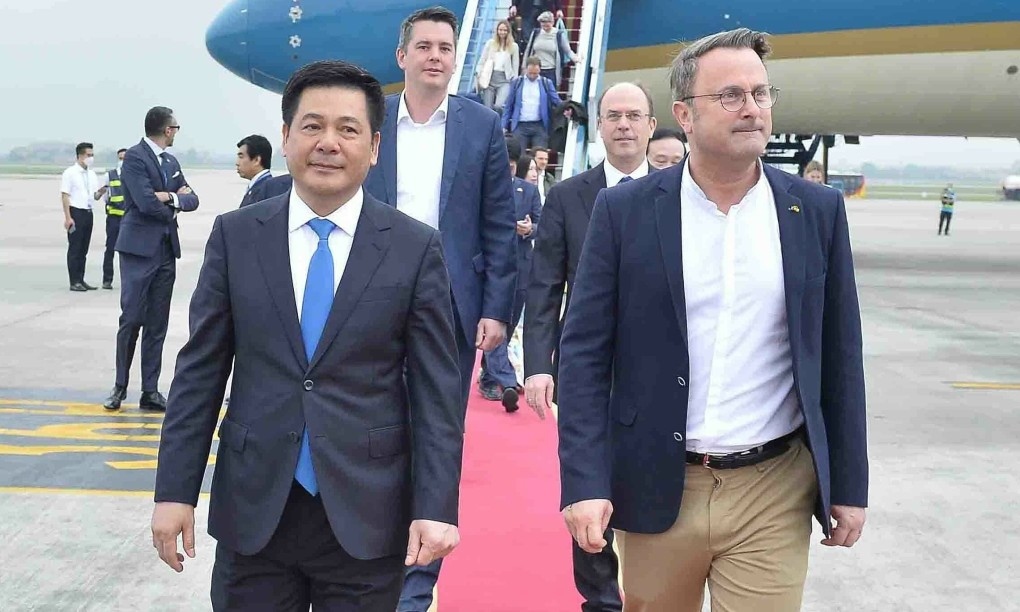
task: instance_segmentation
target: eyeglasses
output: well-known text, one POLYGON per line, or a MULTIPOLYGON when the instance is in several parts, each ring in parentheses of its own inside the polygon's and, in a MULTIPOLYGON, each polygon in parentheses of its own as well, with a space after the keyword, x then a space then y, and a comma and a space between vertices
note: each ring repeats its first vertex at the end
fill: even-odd
POLYGON ((175 129, 179 131, 181 130, 181 126, 179 125, 172 125, 168 126, 168 129, 175 129))
POLYGON ((773 86, 762 86, 750 91, 733 88, 727 89, 720 93, 691 96, 680 99, 685 101, 697 98, 714 98, 718 100, 724 109, 730 112, 738 112, 746 104, 747 94, 751 93, 755 103, 760 109, 768 109, 773 107, 778 98, 779 89, 773 86))
POLYGON ((610 111, 605 114, 604 119, 606 122, 613 123, 617 123, 624 117, 626 117, 628 121, 632 123, 640 121, 644 118, 649 116, 649 114, 638 111, 631 111, 624 113, 616 111, 610 111))

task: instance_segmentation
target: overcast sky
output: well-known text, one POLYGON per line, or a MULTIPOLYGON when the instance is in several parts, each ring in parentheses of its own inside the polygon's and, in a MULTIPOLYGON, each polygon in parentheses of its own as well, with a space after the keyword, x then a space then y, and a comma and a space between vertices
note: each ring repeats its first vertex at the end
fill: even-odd
MULTIPOLYGON (((247 83, 219 66, 205 51, 205 29, 226 2, 219 0, 0 0, 0 64, 5 74, 0 86, 3 113, 0 117, 0 151, 39 140, 93 141, 100 150, 130 145, 140 140, 145 111, 156 104, 172 107, 183 128, 174 145, 177 150, 192 148, 233 154, 237 140, 250 133, 263 133, 278 148, 280 129, 279 96, 247 83)), ((1014 139, 864 137, 860 146, 838 146, 831 151, 830 164, 835 169, 870 161, 884 166, 910 163, 974 168, 1007 167, 1020 160, 1020 144, 1014 139)))

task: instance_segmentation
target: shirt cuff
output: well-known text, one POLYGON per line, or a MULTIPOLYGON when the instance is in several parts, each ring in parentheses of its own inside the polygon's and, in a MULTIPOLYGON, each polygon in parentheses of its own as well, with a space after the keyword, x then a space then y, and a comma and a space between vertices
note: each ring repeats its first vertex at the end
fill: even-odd
POLYGON ((551 374, 542 373, 538 374, 534 374, 525 378, 525 383, 526 385, 529 380, 539 377, 548 377, 551 381, 553 378, 551 374))

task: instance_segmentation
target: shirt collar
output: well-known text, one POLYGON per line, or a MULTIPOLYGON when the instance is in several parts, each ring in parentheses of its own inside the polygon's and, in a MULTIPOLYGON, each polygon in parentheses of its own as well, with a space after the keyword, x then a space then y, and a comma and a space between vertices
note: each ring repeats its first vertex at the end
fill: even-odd
MULTIPOLYGON (((326 217, 342 230, 350 236, 354 236, 363 205, 364 197, 363 189, 359 188, 356 194, 343 205, 326 217)), ((288 222, 288 232, 296 231, 313 219, 319 218, 299 196, 296 188, 292 188, 290 192, 288 222)))
MULTIPOLYGON (((701 205, 709 208, 714 211, 718 212, 718 208, 716 204, 712 202, 690 174, 689 156, 683 163, 683 171, 681 183, 681 192, 687 190, 695 196, 694 200, 701 205)), ((767 178, 765 174, 762 161, 760 159, 757 161, 759 172, 759 179, 741 199, 735 207, 747 200, 748 196, 756 193, 761 189, 770 190, 767 178)), ((683 195, 680 200, 684 200, 683 195)))
POLYGON ((250 179, 249 188, 254 185, 257 181, 265 175, 269 174, 271 170, 265 169, 256 174, 251 180, 250 179))
MULTIPOLYGON (((428 121, 421 125, 428 125, 445 122, 448 113, 449 103, 449 96, 447 95, 433 114, 428 121)), ((397 120, 398 125, 405 118, 409 121, 414 122, 409 113, 405 99, 406 91, 401 93, 399 100, 397 120)))
POLYGON ((153 141, 147 137, 144 137, 143 140, 150 148, 157 157, 158 159, 161 154, 165 152, 165 149, 162 148, 153 141))
POLYGON ((617 185, 622 178, 629 176, 633 179, 638 179, 647 176, 648 172, 648 163, 646 158, 633 173, 627 174, 614 167, 609 161, 607 157, 604 161, 604 171, 606 179, 606 186, 611 187, 617 185))

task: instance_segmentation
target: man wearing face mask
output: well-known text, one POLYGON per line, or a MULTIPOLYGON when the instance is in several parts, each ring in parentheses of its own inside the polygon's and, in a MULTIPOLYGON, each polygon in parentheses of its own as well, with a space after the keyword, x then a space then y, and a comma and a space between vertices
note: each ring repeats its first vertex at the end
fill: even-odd
POLYGON ((93 144, 83 141, 76 146, 76 163, 64 171, 61 178, 61 195, 64 214, 64 226, 68 236, 67 264, 71 291, 83 292, 97 288, 84 282, 86 260, 91 238, 93 223, 92 204, 103 196, 107 189, 105 186, 101 187, 99 180, 92 168, 94 163, 93 144))
POLYGON ((106 241, 103 264, 103 277, 102 288, 106 290, 112 290, 112 284, 114 276, 114 258, 116 242, 119 234, 121 220, 124 214, 124 191, 120 174, 127 149, 122 148, 117 151, 118 161, 116 168, 107 171, 107 178, 105 199, 106 203, 106 241))

